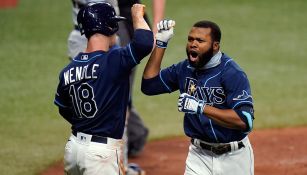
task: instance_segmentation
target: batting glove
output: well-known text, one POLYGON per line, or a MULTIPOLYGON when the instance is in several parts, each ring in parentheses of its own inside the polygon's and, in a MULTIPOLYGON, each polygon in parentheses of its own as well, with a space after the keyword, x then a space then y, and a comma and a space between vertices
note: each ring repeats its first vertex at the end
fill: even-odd
POLYGON ((166 20, 161 20, 157 25, 158 33, 156 35, 156 43, 157 47, 164 48, 166 48, 169 40, 171 39, 174 34, 173 30, 175 25, 175 21, 171 20, 168 20, 164 19, 166 20))
POLYGON ((186 93, 184 93, 179 96, 178 105, 178 111, 193 114, 202 114, 205 106, 205 102, 201 100, 199 100, 192 96, 186 93))

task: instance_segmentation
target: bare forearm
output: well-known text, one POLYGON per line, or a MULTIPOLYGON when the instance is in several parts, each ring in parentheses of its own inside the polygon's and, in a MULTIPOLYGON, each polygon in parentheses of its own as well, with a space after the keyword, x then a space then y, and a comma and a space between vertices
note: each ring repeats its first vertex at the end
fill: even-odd
POLYGON ((155 47, 148 61, 144 70, 143 77, 145 79, 147 79, 152 78, 159 74, 159 72, 161 68, 161 64, 162 60, 165 50, 164 48, 155 47))
POLYGON ((246 129, 246 125, 242 120, 237 114, 234 110, 230 109, 220 109, 210 106, 206 106, 204 110, 204 112, 207 116, 213 120, 218 124, 224 127, 235 129, 245 130, 246 129))
POLYGON ((157 26, 156 26, 158 22, 159 22, 164 18, 165 4, 165 0, 152 0, 152 4, 153 18, 153 25, 152 29, 154 34, 157 33, 157 26))
POLYGON ((141 4, 134 4, 131 9, 131 15, 132 17, 134 30, 139 29, 151 30, 150 29, 150 28, 146 21, 145 21, 144 17, 145 9, 145 5, 141 4))

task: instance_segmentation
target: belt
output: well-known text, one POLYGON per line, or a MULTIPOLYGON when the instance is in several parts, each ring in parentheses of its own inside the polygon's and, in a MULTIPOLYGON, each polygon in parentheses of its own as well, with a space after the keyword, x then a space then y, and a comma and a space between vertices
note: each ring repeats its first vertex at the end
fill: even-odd
MULTIPOLYGON (((224 144, 215 146, 205 143, 200 141, 199 144, 199 146, 203 149, 208 150, 216 154, 217 155, 221 155, 232 151, 231 144, 229 143, 224 144)), ((238 141, 238 146, 237 150, 242 148, 245 147, 245 146, 242 141, 238 141)), ((191 141, 191 142, 193 145, 198 146, 197 143, 195 143, 196 140, 192 138, 191 141)))
MULTIPOLYGON (((96 135, 92 135, 91 140, 93 142, 101 143, 106 144, 108 143, 108 141, 107 137, 98 136, 96 135)), ((77 137, 77 131, 72 131, 72 134, 77 137)))

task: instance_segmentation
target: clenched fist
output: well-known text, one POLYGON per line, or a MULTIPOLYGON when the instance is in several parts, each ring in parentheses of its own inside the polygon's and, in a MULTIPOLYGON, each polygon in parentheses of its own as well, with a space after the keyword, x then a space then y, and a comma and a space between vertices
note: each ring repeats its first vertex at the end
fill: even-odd
POLYGON ((158 33, 157 31, 156 38, 156 43, 157 47, 164 48, 166 48, 169 40, 171 39, 174 34, 174 32, 173 30, 175 25, 175 21, 173 20, 169 20, 163 19, 165 20, 161 20, 157 25, 158 33))
POLYGON ((137 17, 135 18, 139 18, 141 17, 142 19, 145 13, 145 5, 141 4, 134 4, 131 8, 131 12, 132 18, 137 17))
POLYGON ((186 93, 184 93, 180 95, 178 101, 178 111, 193 114, 202 114, 205 107, 205 105, 204 101, 196 99, 196 98, 186 93))

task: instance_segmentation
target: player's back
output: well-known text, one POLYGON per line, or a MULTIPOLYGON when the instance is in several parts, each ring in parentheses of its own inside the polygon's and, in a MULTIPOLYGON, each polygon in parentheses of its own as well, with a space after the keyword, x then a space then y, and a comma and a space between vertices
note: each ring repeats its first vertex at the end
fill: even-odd
POLYGON ((73 116, 71 120, 72 129, 77 131, 95 135, 101 135, 114 138, 121 138, 123 130, 117 128, 124 128, 125 118, 125 114, 129 93, 129 68, 125 68, 121 61, 121 49, 115 49, 108 52, 101 51, 97 51, 90 53, 81 53, 76 57, 72 61, 68 66, 64 68, 60 75, 62 94, 65 94, 66 98, 69 102, 68 104, 73 110, 73 116))
POLYGON ((59 107, 60 113, 66 120, 72 124, 72 130, 93 135, 98 135, 118 139, 122 138, 124 128, 126 111, 129 95, 129 76, 132 69, 146 56, 152 51, 153 41, 153 35, 150 30, 140 29, 136 29, 132 40, 127 46, 120 48, 113 47, 107 52, 101 51, 97 51, 90 53, 81 53, 73 59, 71 63, 62 70, 60 74, 60 81, 57 90, 54 103, 59 107))

